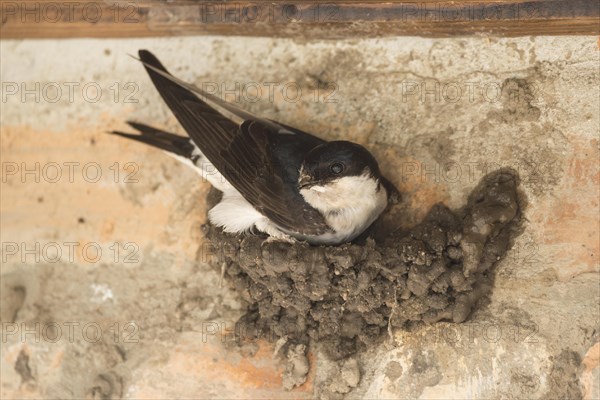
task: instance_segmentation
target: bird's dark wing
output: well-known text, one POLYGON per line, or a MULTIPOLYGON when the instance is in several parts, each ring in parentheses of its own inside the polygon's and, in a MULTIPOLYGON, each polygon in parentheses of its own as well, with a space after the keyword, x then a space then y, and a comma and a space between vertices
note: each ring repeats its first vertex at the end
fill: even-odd
POLYGON ((256 118, 232 105, 215 98, 188 84, 182 84, 178 79, 173 78, 153 54, 140 49, 139 56, 158 91, 192 140, 217 169, 242 195, 256 209, 284 230, 309 235, 319 235, 330 231, 321 214, 304 201, 297 188, 298 172, 304 153, 324 141, 306 133, 280 134, 279 130, 287 128, 272 121, 256 118), (240 124, 223 114, 223 109, 244 121, 240 124), (208 100, 217 108, 221 108, 221 112, 209 105, 208 100))

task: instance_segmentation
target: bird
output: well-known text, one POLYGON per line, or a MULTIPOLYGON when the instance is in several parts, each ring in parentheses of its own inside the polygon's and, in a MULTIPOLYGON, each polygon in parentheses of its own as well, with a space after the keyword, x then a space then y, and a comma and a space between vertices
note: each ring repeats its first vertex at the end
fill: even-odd
POLYGON ((266 235, 268 241, 306 242, 312 245, 337 245, 354 240, 372 225, 386 208, 399 197, 399 192, 389 180, 382 176, 377 160, 366 148, 354 142, 342 140, 326 141, 306 132, 276 121, 255 116, 244 110, 173 76, 149 50, 138 50, 138 56, 155 87, 189 137, 168 132, 139 122, 127 121, 128 125, 138 132, 132 133, 114 130, 109 133, 161 149, 194 169, 215 188, 222 192, 222 199, 207 213, 210 223, 231 234, 245 234, 257 231, 266 235))

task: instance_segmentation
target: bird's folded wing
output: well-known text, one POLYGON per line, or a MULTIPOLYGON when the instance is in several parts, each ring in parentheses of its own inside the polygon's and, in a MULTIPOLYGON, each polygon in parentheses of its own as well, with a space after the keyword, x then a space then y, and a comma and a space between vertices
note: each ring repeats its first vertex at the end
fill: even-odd
POLYGON ((303 200, 296 187, 296 182, 288 182, 283 166, 274 164, 272 136, 277 133, 278 126, 270 121, 258 119, 246 112, 213 96, 210 100, 215 109, 200 97, 207 94, 189 84, 185 84, 171 75, 152 53, 141 49, 139 56, 157 89, 164 100, 193 141, 218 170, 240 193, 254 207, 282 229, 307 235, 319 235, 329 231, 322 215, 303 200), (240 124, 222 114, 223 109, 245 121, 240 124))

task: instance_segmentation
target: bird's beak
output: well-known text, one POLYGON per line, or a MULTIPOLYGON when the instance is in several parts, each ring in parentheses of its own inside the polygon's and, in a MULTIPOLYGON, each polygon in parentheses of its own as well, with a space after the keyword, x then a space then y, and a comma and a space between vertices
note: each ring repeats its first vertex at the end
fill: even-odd
POLYGON ((298 182, 298 186, 300 190, 301 189, 311 185, 313 183, 311 177, 303 171, 301 171, 300 174, 298 182))

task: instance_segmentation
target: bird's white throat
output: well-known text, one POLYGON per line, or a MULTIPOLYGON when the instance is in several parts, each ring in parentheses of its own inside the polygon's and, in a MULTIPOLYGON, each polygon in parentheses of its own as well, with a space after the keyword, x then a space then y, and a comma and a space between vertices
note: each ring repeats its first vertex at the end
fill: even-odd
POLYGON ((367 174, 358 176, 343 177, 323 185, 317 185, 301 189, 300 192, 306 202, 323 214, 327 222, 336 232, 346 234, 350 236, 357 232, 361 232, 373 222, 385 208, 387 204, 387 193, 383 186, 376 180, 367 174))

